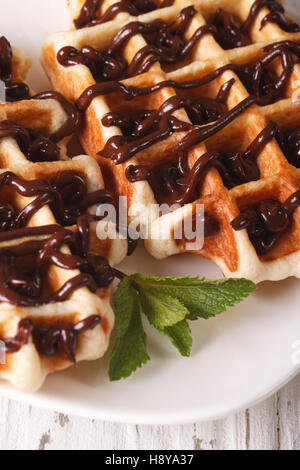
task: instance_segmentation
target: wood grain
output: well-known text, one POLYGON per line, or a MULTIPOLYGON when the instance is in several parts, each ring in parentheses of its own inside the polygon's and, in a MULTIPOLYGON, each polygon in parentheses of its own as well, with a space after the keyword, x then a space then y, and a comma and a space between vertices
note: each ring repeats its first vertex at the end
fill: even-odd
POLYGON ((274 396, 254 407, 238 414, 216 422, 195 424, 182 426, 139 426, 114 424, 63 415, 55 412, 41 410, 22 404, 2 398, 0 402, 0 450, 58 450, 62 449, 71 450, 137 450, 142 449, 157 450, 261 450, 300 450, 300 374, 296 379, 274 396))

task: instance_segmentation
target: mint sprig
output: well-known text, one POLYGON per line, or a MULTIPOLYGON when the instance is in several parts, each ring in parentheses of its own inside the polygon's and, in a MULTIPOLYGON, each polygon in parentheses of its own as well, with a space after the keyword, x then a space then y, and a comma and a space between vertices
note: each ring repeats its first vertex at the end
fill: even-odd
POLYGON ((122 378, 126 378, 132 374, 137 368, 148 362, 149 358, 146 348, 146 335, 144 331, 141 319, 140 306, 138 294, 131 284, 130 278, 124 278, 120 283, 115 293, 114 297, 116 324, 116 343, 110 359, 109 374, 111 380, 119 380, 122 378))
POLYGON ((144 276, 140 274, 135 274, 122 279, 114 295, 114 301, 116 320, 116 341, 110 361, 109 370, 109 376, 111 380, 118 380, 129 377, 136 369, 149 361, 146 345, 146 336, 142 322, 142 311, 152 326, 169 337, 172 343, 178 350, 182 356, 190 356, 192 344, 191 331, 187 320, 208 319, 225 311, 227 307, 231 307, 240 302, 251 294, 257 288, 254 283, 245 279, 228 279, 213 281, 197 277, 184 277, 180 278, 170 277, 163 278, 144 276))

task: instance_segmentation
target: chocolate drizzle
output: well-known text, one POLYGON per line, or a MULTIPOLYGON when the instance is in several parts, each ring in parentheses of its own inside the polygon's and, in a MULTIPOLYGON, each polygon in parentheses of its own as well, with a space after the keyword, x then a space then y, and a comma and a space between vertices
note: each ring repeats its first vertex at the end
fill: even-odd
POLYGON ((118 122, 121 126, 127 135, 113 137, 108 140, 104 148, 100 153, 104 158, 110 158, 116 164, 122 163, 129 159, 138 152, 151 146, 155 143, 167 138, 174 132, 185 131, 191 129, 192 125, 186 122, 181 121, 172 115, 173 112, 183 107, 184 102, 180 97, 174 96, 163 103, 157 112, 149 111, 145 111, 136 119, 132 123, 117 116, 111 114, 104 117, 104 125, 114 125, 118 122))
POLYGON ((163 64, 173 64, 184 60, 191 52, 195 46, 203 36, 211 33, 215 33, 215 27, 211 25, 206 25, 202 26, 195 32, 190 40, 184 41, 184 35, 196 12, 194 6, 190 6, 181 10, 176 22, 169 24, 161 20, 155 20, 149 23, 133 22, 125 25, 114 37, 107 48, 101 52, 89 46, 84 46, 79 50, 73 47, 69 46, 60 49, 57 55, 57 59, 60 64, 66 67, 83 64, 89 68, 93 76, 96 81, 115 80, 135 76, 139 74, 147 72, 152 65, 157 61, 163 64), (147 37, 147 45, 141 48, 135 55, 128 65, 122 55, 122 51, 130 39, 137 34, 141 34, 147 37))
POLYGON ((52 99, 57 101, 63 110, 66 114, 67 118, 63 125, 57 130, 50 135, 50 139, 55 143, 57 143, 74 133, 77 130, 81 123, 81 114, 78 110, 76 106, 67 100, 63 95, 58 92, 54 91, 46 91, 35 95, 30 99, 37 100, 45 100, 52 99))
POLYGON ((213 20, 213 24, 216 28, 216 32, 215 37, 216 41, 221 45, 223 49, 227 50, 245 46, 247 45, 247 40, 245 36, 242 32, 240 28, 236 25, 231 15, 227 12, 220 8, 216 12, 215 16, 213 20))
POLYGON ((298 24, 288 22, 288 21, 284 15, 285 11, 282 5, 281 5, 275 0, 256 0, 253 4, 251 8, 250 12, 246 21, 241 27, 241 31, 245 34, 249 33, 250 29, 254 23, 255 19, 262 8, 268 7, 270 11, 262 20, 261 25, 261 29, 268 23, 277 23, 279 27, 285 31, 290 33, 299 32, 300 28, 298 24))
POLYGON ((89 226, 91 221, 99 219, 83 213, 86 209, 96 204, 114 203, 113 197, 102 189, 88 194, 86 182, 83 177, 74 171, 64 171, 57 174, 50 182, 46 180, 26 180, 9 172, 2 173, 0 177, 0 187, 10 186, 24 197, 37 197, 18 214, 7 204, 1 204, 0 211, 0 225, 2 230, 7 232, 0 233, 0 242, 36 235, 51 235, 47 240, 29 241, 18 245, 0 249, 0 301, 22 306, 30 305, 35 306, 46 303, 66 300, 73 291, 83 286, 87 286, 93 291, 99 286, 108 286, 113 280, 113 273, 106 260, 99 256, 89 253, 89 226), (63 269, 80 269, 83 273, 70 280, 57 292, 45 297, 43 293, 43 281, 50 262, 63 269), (63 225, 78 225, 78 235, 59 226, 39 227, 24 227, 35 213, 43 206, 49 204, 59 223, 63 225), (33 256, 37 258, 34 264, 34 272, 19 276, 18 271, 18 259, 25 256, 33 256), (69 245, 73 254, 69 255, 63 253, 58 250, 65 244, 69 245))
POLYGON ((196 199, 199 192, 199 186, 210 168, 213 167, 220 155, 216 152, 208 152, 200 157, 191 170, 189 167, 187 153, 181 153, 177 159, 163 165, 156 169, 151 170, 144 166, 135 166, 131 165, 126 168, 126 176, 130 182, 135 182, 143 180, 147 180, 151 186, 155 194, 156 200, 161 204, 163 203, 184 205, 196 199))
MULTIPOLYGON (((170 157, 170 161, 161 168, 151 170, 145 166, 129 166, 126 171, 126 177, 131 182, 146 180, 150 183, 158 202, 163 202, 185 204, 194 200, 200 192, 199 188, 205 175, 210 168, 216 167, 221 174, 224 184, 229 188, 251 181, 259 179, 260 174, 256 159, 267 143, 278 134, 277 126, 272 122, 259 134, 246 151, 235 154, 225 154, 209 153, 199 159, 191 170, 188 164, 188 152, 194 147, 224 128, 253 104, 264 105, 272 103, 283 97, 293 70, 295 59, 300 57, 300 45, 291 41, 283 41, 264 47, 265 56, 255 63, 243 65, 228 64, 196 80, 182 82, 167 80, 142 88, 131 86, 127 87, 121 82, 113 81, 94 85, 85 90, 77 101, 78 109, 85 111, 96 96, 114 93, 124 100, 129 101, 139 96, 145 96, 167 87, 183 90, 188 90, 208 84, 229 70, 236 73, 248 89, 251 95, 228 112, 225 104, 234 81, 226 82, 214 103, 215 108, 207 114, 208 124, 198 127, 176 120, 172 113, 181 107, 185 107, 193 123, 202 124, 203 112, 195 113, 194 103, 187 103, 186 99, 177 96, 170 99, 157 111, 141 111, 139 115, 128 118, 116 113, 110 113, 103 118, 102 124, 106 126, 118 126, 123 132, 123 136, 113 136, 107 143, 103 150, 98 153, 103 157, 110 158, 116 165, 127 161, 140 151, 166 138, 173 132, 190 130, 171 152, 178 157, 170 157), (267 67, 279 57, 282 62, 283 70, 280 77, 272 77, 267 67), (215 107, 219 96, 223 102, 221 108, 215 107), (172 101, 173 107, 168 106, 172 101)), ((204 101, 204 112, 209 111, 209 103, 204 101)))
MULTIPOLYGON (((140 151, 167 137, 174 132, 192 129, 177 145, 175 152, 188 152, 191 148, 207 139, 225 127, 254 103, 262 105, 271 103, 281 98, 287 86, 293 69, 293 54, 300 58, 300 45, 291 41, 284 41, 267 46, 264 50, 267 54, 264 58, 253 64, 242 66, 231 64, 222 67, 199 79, 183 82, 167 80, 146 88, 127 87, 123 84, 115 81, 93 85, 83 92, 77 102, 78 107, 83 111, 87 109, 92 101, 97 96, 114 92, 125 100, 131 100, 138 96, 144 96, 167 87, 171 87, 185 90, 196 88, 212 81, 228 70, 236 72, 252 92, 250 96, 226 113, 216 117, 216 122, 197 128, 190 127, 187 123, 178 122, 171 114, 175 109, 187 106, 185 100, 178 97, 169 99, 166 104, 177 102, 175 107, 162 106, 156 115, 153 111, 141 112, 142 116, 131 120, 125 119, 113 112, 104 118, 103 124, 107 126, 118 125, 125 135, 112 137, 99 154, 105 158, 110 158, 117 164, 125 162, 140 151), (266 79, 266 67, 280 56, 283 64, 283 71, 280 77, 271 82, 266 79), (154 122, 160 129, 149 132, 153 127, 154 122)), ((253 162, 249 162, 249 153, 245 156, 239 154, 229 158, 229 166, 239 174, 238 180, 250 181, 246 174, 251 174, 251 180, 260 176, 253 162), (245 178, 240 177, 245 173, 245 178)), ((228 94, 228 90, 233 84, 232 80, 220 92, 222 99, 228 94)), ((186 109, 191 117, 195 117, 195 106, 186 109)), ((227 171, 225 178, 229 187, 235 185, 234 181, 228 182, 230 176, 227 171)))
POLYGON ((18 101, 27 98, 29 94, 29 90, 28 86, 24 83, 20 82, 14 82, 13 80, 12 59, 13 55, 11 46, 7 39, 3 35, 0 39, 0 78, 5 84, 6 97, 6 101, 12 102, 13 101, 18 101))
POLYGON ((174 153, 179 152, 186 152, 213 135, 225 127, 255 102, 255 98, 251 97, 247 98, 238 105, 215 122, 215 123, 196 128, 191 124, 179 120, 170 114, 175 110, 170 107, 168 112, 162 113, 162 109, 169 109, 163 105, 173 102, 178 104, 178 108, 182 107, 184 102, 181 101, 180 97, 174 96, 165 102, 160 109, 161 114, 158 123, 159 129, 149 134, 138 139, 131 140, 125 136, 114 136, 108 140, 104 148, 99 153, 102 157, 111 159, 115 164, 119 164, 128 160, 141 151, 151 146, 155 143, 167 138, 171 133, 185 131, 192 129, 177 145, 174 150, 174 153))
POLYGON ((251 241, 259 255, 267 254, 274 246, 282 234, 286 231, 290 224, 293 213, 300 204, 300 190, 294 193, 282 204, 275 199, 267 199, 262 201, 254 208, 245 210, 235 219, 231 223, 232 227, 237 231, 247 229, 251 241))
POLYGON ((222 9, 217 10, 213 23, 217 30, 215 37, 219 44, 226 50, 248 45, 250 41, 248 37, 250 30, 262 8, 268 7, 270 11, 261 21, 261 29, 263 29, 267 23, 276 23, 283 31, 291 33, 295 33, 300 31, 299 24, 289 22, 284 15, 285 10, 276 0, 257 0, 253 3, 246 21, 241 25, 239 27, 230 14, 222 9))
MULTIPOLYGON (((75 171, 65 171, 57 174, 50 183, 44 180, 27 181, 9 172, 3 173, 0 178, 0 185, 12 186, 18 193, 28 197, 39 196, 17 216, 12 207, 3 205, 0 209, 0 241, 2 245, 6 242, 22 240, 32 236, 32 240, 0 248, 0 301, 19 307, 35 307, 46 304, 66 301, 78 288, 87 287, 94 293, 99 287, 108 287, 114 279, 114 272, 105 258, 90 252, 89 239, 90 222, 100 218, 81 212, 98 202, 113 203, 112 195, 103 191, 97 191, 88 194, 85 180, 75 171), (47 201, 67 224, 77 223, 78 231, 74 232, 57 225, 17 228, 25 223, 47 201), (65 270, 79 270, 80 273, 69 280, 55 292, 51 292, 47 283, 47 272, 52 265, 65 270), (60 250, 64 246, 70 247, 70 254, 60 250)), ((53 356, 62 351, 70 361, 76 362, 77 336, 96 327, 101 321, 100 315, 93 315, 74 325, 61 321, 49 326, 37 323, 29 318, 21 319, 15 337, 4 340, 7 354, 17 352, 32 338, 35 345, 42 355, 53 356)))
POLYGON ((239 152, 235 154, 221 154, 218 164, 216 166, 222 176, 225 186, 230 189, 238 185, 257 180, 260 178, 260 171, 257 162, 257 158, 265 147, 276 135, 277 131, 277 127, 275 123, 271 121, 259 134, 244 152, 239 152))
POLYGON ((173 80, 166 80, 147 87, 126 86, 122 82, 114 81, 98 83, 87 88, 81 95, 77 101, 77 106, 81 111, 85 111, 96 97, 112 93, 116 93, 120 98, 126 101, 130 101, 139 96, 145 96, 165 88, 170 87, 177 89, 187 90, 203 86, 211 82, 229 70, 236 73, 248 89, 251 94, 251 99, 255 99, 255 102, 260 105, 270 104, 284 97, 284 96, 295 62, 294 56, 300 59, 300 45, 292 41, 282 41, 266 46, 263 50, 266 54, 263 58, 251 64, 242 65, 231 64, 225 65, 206 75, 198 79, 180 82, 173 80), (278 77, 271 77, 266 68, 279 57, 282 61, 283 69, 282 74, 278 77))
POLYGON ((213 167, 217 168, 222 177, 224 183, 229 189, 235 186, 251 181, 258 180, 260 176, 260 172, 256 160, 268 142, 276 135, 277 127, 272 121, 256 138, 245 151, 234 154, 223 154, 216 152, 209 152, 201 156, 194 165, 192 169, 188 166, 188 154, 187 150, 180 152, 178 157, 152 171, 145 166, 128 166, 126 170, 126 176, 129 181, 133 183, 138 181, 147 180, 154 192, 156 199, 159 203, 178 204, 183 205, 192 202, 199 197, 201 190, 200 186, 209 169, 213 167))
POLYGON ((271 104, 283 98, 293 71, 294 65, 300 57, 300 45, 292 41, 281 41, 267 46, 262 50, 267 54, 263 58, 255 63, 244 66, 245 67, 236 66, 232 69, 237 73, 249 92, 257 97, 257 104, 262 105, 271 104), (278 57, 281 61, 283 70, 279 77, 272 75, 268 68, 278 57))
POLYGON ((184 36, 193 18, 197 13, 193 5, 183 9, 179 14, 176 21, 173 23, 169 24, 161 20, 156 20, 150 24, 154 26, 155 31, 149 31, 149 36, 147 36, 147 43, 149 44, 138 51, 129 65, 127 73, 129 77, 148 71, 153 62, 157 59, 161 64, 170 65, 185 60, 202 37, 208 34, 215 34, 216 30, 213 25, 203 25, 197 29, 189 40, 185 41, 184 36))
POLYGON ((2 204, 1 207, 1 226, 7 230, 17 229, 25 226, 37 211, 42 207, 46 205, 50 206, 58 222, 63 226, 72 225, 76 223, 78 217, 89 207, 96 204, 105 203, 113 203, 113 197, 102 189, 88 194, 86 183, 83 177, 78 173, 74 171, 63 171, 57 174, 55 178, 51 181, 43 180, 26 180, 18 176, 11 172, 7 171, 0 175, 0 188, 4 186, 10 186, 15 189, 17 193, 25 197, 36 197, 33 201, 24 208, 19 214, 15 214, 12 207, 2 204))
MULTIPOLYGON (((290 161, 297 161, 300 146, 297 129, 288 136, 282 136, 273 121, 263 130, 244 152, 232 154, 209 152, 199 158, 191 169, 188 163, 188 154, 191 149, 223 129, 253 104, 264 106, 276 102, 284 97, 295 64, 300 59, 300 44, 287 40, 265 46, 263 50, 264 56, 255 62, 243 65, 227 64, 199 79, 182 82, 166 80, 144 88, 125 85, 115 79, 93 85, 85 90, 77 101, 78 109, 84 112, 97 96, 113 93, 123 100, 128 101, 171 87, 177 90, 190 90, 210 83, 228 70, 236 73, 251 95, 229 111, 226 105, 230 90, 234 83, 234 79, 224 84, 216 98, 202 98, 193 102, 179 96, 171 97, 157 110, 142 110, 129 117, 113 112, 106 115, 101 121, 104 126, 117 126, 123 133, 109 139, 98 155, 111 159, 116 165, 126 162, 139 152, 167 138, 174 132, 187 132, 168 157, 169 161, 158 168, 150 169, 146 166, 129 166, 126 170, 126 177, 131 182, 147 180, 154 191, 157 201, 183 205, 195 200, 198 196, 203 179, 210 168, 214 167, 219 171, 224 183, 229 189, 235 186, 259 179, 260 175, 257 159, 263 149, 275 136, 290 155, 290 161), (178 120, 172 113, 184 107, 193 124, 178 120), (278 77, 272 70, 272 64, 280 59, 283 71, 278 77)), ((263 7, 269 7, 270 13, 261 21, 261 29, 269 22, 277 22, 286 32, 298 31, 297 25, 289 23, 283 15, 284 9, 274 0, 257 0, 253 4, 246 21, 239 27, 225 11, 218 10, 213 27, 208 29, 199 28, 187 45, 182 43, 180 34, 185 32, 196 11, 193 7, 186 7, 179 15, 176 34, 174 25, 166 25, 160 19, 147 24, 137 22, 129 23, 116 35, 105 53, 115 59, 119 57, 123 47, 134 34, 143 34, 147 36, 147 45, 139 51, 127 68, 127 76, 145 72, 157 59, 162 63, 171 64, 186 57, 185 48, 193 47, 203 34, 212 34, 221 37, 226 49, 247 45, 247 36, 257 16, 263 7)), ((268 220, 267 230, 278 235, 265 237, 265 229, 255 227, 256 247, 261 252, 269 251, 284 229, 285 211, 293 211, 297 205, 294 197, 292 206, 287 200, 283 211, 267 203, 260 208, 260 216, 268 220), (275 231, 265 213, 277 214, 279 227, 275 231)), ((82 56, 77 63, 76 55, 83 51, 69 51, 76 57, 74 62, 63 49, 61 61, 65 65, 73 65, 82 61, 82 56)), ((124 73, 124 61, 122 67, 120 74, 124 73)))
POLYGON ((96 291, 97 287, 104 287, 97 285, 96 279, 93 275, 94 266, 90 263, 88 259, 75 254, 66 254, 58 250, 63 246, 67 244, 74 250, 76 247, 76 238, 73 232, 65 230, 58 230, 49 238, 43 240, 24 242, 18 245, 0 249, 0 278, 1 282, 0 293, 0 301, 16 306, 23 307, 34 307, 55 302, 62 302, 68 299, 74 291, 84 286, 89 288, 92 292, 96 291), (60 268, 71 270, 80 269, 81 273, 69 280, 58 291, 48 294, 45 293, 44 284, 46 272, 49 269, 50 263, 60 268), (28 267, 21 270, 19 260, 25 257, 33 257, 34 262, 28 267))
POLYGON ((79 50, 70 46, 66 46, 59 50, 57 57, 58 62, 65 67, 82 64, 88 67, 96 81, 118 80, 126 76, 127 61, 120 55, 114 57, 105 51, 101 52, 89 46, 84 46, 79 50))
POLYGON ((58 102, 68 117, 61 127, 50 135, 32 130, 23 128, 14 122, 12 121, 2 121, 0 124, 0 138, 9 137, 15 138, 19 145, 20 149, 30 161, 35 162, 55 161, 60 159, 60 150, 57 143, 74 133, 81 123, 81 114, 75 106, 64 98, 60 93, 54 91, 50 91, 37 94, 31 98, 36 100, 53 99, 58 102))
POLYGON ((285 155, 289 162, 290 163, 297 168, 300 168, 300 128, 298 127, 290 130, 284 133, 278 129, 276 135, 277 140, 280 146, 282 151, 285 155))
POLYGON ((76 29, 80 29, 84 27, 89 27, 105 23, 114 19, 119 13, 124 12, 129 14, 132 16, 137 16, 143 13, 149 12, 155 9, 173 5, 174 0, 164 0, 160 6, 158 6, 156 1, 152 0, 123 0, 112 5, 104 12, 102 16, 97 17, 97 13, 102 4, 102 0, 86 0, 82 8, 79 17, 74 22, 76 29))
POLYGON ((76 357, 77 339, 80 334, 83 334, 89 330, 92 330, 101 323, 101 317, 97 315, 92 315, 87 318, 73 325, 62 321, 58 322, 55 326, 46 326, 40 325, 29 317, 19 321, 17 333, 15 337, 4 340, 5 348, 5 352, 8 354, 14 353, 20 351, 22 347, 28 343, 31 336, 37 349, 41 354, 49 357, 57 354, 60 349, 62 349, 70 361, 74 363, 76 362, 76 357))
MULTIPOLYGON (((89 232, 89 225, 85 226, 78 220, 78 232, 76 233, 55 225, 36 227, 29 227, 0 234, 0 241, 2 242, 30 237, 46 236, 46 239, 32 240, 0 249, 0 301, 9 303, 19 307, 34 307, 54 302, 62 302, 68 299, 73 292, 81 287, 86 286, 94 292, 99 287, 107 287, 114 280, 114 273, 106 259, 88 252, 90 243, 84 243, 89 232), (45 286, 46 273, 51 264, 63 269, 73 270, 79 269, 81 273, 68 281, 57 291, 49 294, 49 287, 45 286), (69 245, 71 254, 60 251, 61 246, 69 245), (28 256, 31 261, 22 263, 22 259, 27 260, 28 256)), ((21 319, 16 336, 4 340, 7 354, 19 351, 32 338, 35 345, 40 353, 47 356, 53 356, 62 350, 70 361, 76 362, 77 336, 95 328, 101 321, 101 317, 97 315, 92 315, 74 325, 63 321, 59 321, 50 326, 36 322, 29 318, 21 319)))
POLYGON ((55 161, 59 159, 60 151, 57 145, 52 141, 50 137, 29 129, 22 128, 12 121, 2 121, 0 124, 0 138, 11 137, 16 140, 21 150, 28 159, 33 162, 55 161))

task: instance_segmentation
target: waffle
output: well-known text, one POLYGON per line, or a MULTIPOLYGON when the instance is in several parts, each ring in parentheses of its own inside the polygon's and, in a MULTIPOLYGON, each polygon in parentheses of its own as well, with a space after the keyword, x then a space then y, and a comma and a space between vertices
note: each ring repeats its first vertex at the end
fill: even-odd
POLYGON ((89 2, 92 7, 92 12, 96 14, 88 15, 84 9, 86 3, 85 0, 65 0, 70 10, 72 18, 72 29, 80 29, 88 25, 89 23, 98 22, 104 23, 116 19, 120 19, 127 20, 131 15, 137 16, 151 11, 169 6, 172 4, 179 3, 183 4, 184 0, 147 0, 138 1, 140 0, 129 1, 121 2, 117 0, 103 0, 95 1, 93 0, 89 2), (120 6, 120 8, 116 8, 116 6, 120 6))
MULTIPOLYGON (((0 226, 0 271, 1 283, 0 324, 1 354, 4 343, 6 352, 5 364, 0 364, 0 379, 6 380, 21 391, 32 392, 40 388, 48 374, 69 367, 75 362, 100 358, 106 352, 115 319, 110 305, 112 272, 105 259, 113 266, 121 261, 127 254, 127 241, 123 239, 105 240, 98 239, 99 222, 94 217, 98 203, 92 206, 90 202, 80 211, 81 217, 77 218, 77 213, 63 219, 58 207, 53 202, 43 200, 43 195, 25 193, 18 185, 54 185, 64 192, 69 183, 72 198, 77 198, 72 178, 79 177, 85 183, 87 194, 102 192, 104 185, 100 169, 93 158, 83 155, 70 159, 66 153, 66 139, 55 144, 47 137, 57 135, 67 118, 65 111, 56 99, 28 99, 0 104, 0 226), (42 148, 51 152, 34 162, 29 158, 37 154, 29 152, 24 135, 33 142, 41 136, 47 140, 42 142, 42 148), (45 250, 50 243, 56 243, 52 259, 45 250), (11 136, 6 133, 6 126, 14 128, 11 136), (71 178, 68 183, 68 178, 58 185, 63 174, 71 178), (40 197, 41 203, 31 212, 32 207, 40 197), (45 259, 38 265, 38 256, 42 256, 43 250, 45 259)), ((25 81, 29 62, 21 52, 13 52, 14 80, 25 81)), ((64 203, 70 202, 70 191, 60 193, 64 203)))
MULTIPOLYGON (((282 205, 298 188, 298 170, 289 160, 275 138, 275 131, 259 153, 257 160, 259 173, 252 180, 232 185, 225 184, 224 177, 216 164, 206 172, 191 199, 182 203, 180 208, 163 215, 153 206, 162 200, 157 193, 162 190, 149 183, 152 174, 161 175, 184 148, 184 142, 198 132, 199 126, 195 124, 185 104, 180 107, 180 99, 191 100, 215 99, 222 88, 227 87, 226 105, 229 115, 243 106, 247 108, 216 133, 204 133, 188 151, 188 163, 190 170, 209 154, 213 159, 216 153, 233 155, 245 152, 272 120, 286 133, 287 122, 292 129, 299 113, 299 104, 295 104, 295 93, 299 87, 300 71, 298 59, 293 56, 293 67, 282 93, 269 102, 253 98, 252 82, 240 72, 245 66, 263 61, 275 44, 288 41, 298 44, 300 39, 299 29, 281 17, 280 26, 272 21, 278 16, 278 8, 261 8, 249 30, 244 34, 239 47, 229 47, 231 42, 223 44, 222 34, 217 36, 216 30, 210 29, 218 9, 229 12, 239 24, 244 24, 254 3, 250 0, 235 2, 229 0, 206 1, 176 2, 170 7, 157 9, 141 16, 117 16, 113 21, 51 36, 43 46, 42 61, 45 69, 56 90, 85 110, 84 120, 78 133, 83 149, 100 163, 107 186, 117 194, 128 196, 129 220, 143 227, 150 235, 145 243, 149 252, 158 259, 185 252, 191 252, 205 257, 216 263, 226 276, 248 278, 256 282, 267 280, 278 280, 294 275, 299 277, 298 210, 293 211, 292 220, 271 249, 261 254, 255 248, 249 230, 235 230, 232 223, 237 217, 267 198, 277 199, 282 205), (132 73, 133 68, 128 67, 137 53, 154 42, 147 33, 133 35, 123 48, 117 80, 126 87, 129 95, 134 87, 152 87, 166 80, 170 86, 158 87, 149 94, 131 96, 127 99, 114 88, 107 92, 111 77, 104 77, 109 83, 105 84, 88 62, 79 62, 67 67, 61 54, 62 48, 74 48, 68 59, 78 58, 84 47, 89 46, 105 54, 113 49, 111 41, 121 29, 136 21, 147 24, 161 20, 179 28, 182 9, 193 5, 195 10, 183 36, 186 45, 201 26, 205 32, 188 53, 175 63, 156 54, 155 59, 148 62, 142 73, 132 73), (183 124, 177 132, 170 132, 168 137, 124 158, 124 152, 111 151, 114 143, 123 142, 125 116, 134 116, 145 110, 158 112, 167 99, 178 101, 172 116, 183 124), (175 239, 176 230, 187 220, 196 217, 197 204, 204 204, 205 214, 218 228, 207 232, 202 248, 193 249, 186 238, 175 239), (169 81, 184 82, 203 78, 229 64, 233 65, 200 86, 190 89, 182 89, 169 81), (143 181, 125 177, 136 166, 146 175, 143 181), (110 126, 104 124, 108 113, 117 113, 119 121, 110 126), (99 83, 97 93, 88 101, 89 107, 82 106, 96 82, 99 83), (122 69, 122 58, 128 66, 122 69), (267 15, 271 22, 263 22, 267 15), (158 230, 163 236, 157 239, 158 230)), ((276 55, 268 66, 268 72, 273 78, 281 75, 283 66, 276 55)), ((79 2, 70 2, 74 18, 78 18, 79 2)))

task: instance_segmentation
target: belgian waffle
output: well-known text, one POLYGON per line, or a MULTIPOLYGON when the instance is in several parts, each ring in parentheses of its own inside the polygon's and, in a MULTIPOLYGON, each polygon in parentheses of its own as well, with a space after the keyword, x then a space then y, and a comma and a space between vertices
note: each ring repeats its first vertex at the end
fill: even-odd
MULTIPOLYGON (((299 110, 295 100, 300 78, 299 57, 300 28, 284 16, 279 5, 272 1, 196 0, 192 2, 174 2, 171 7, 159 8, 139 16, 131 16, 122 12, 111 21, 52 36, 44 45, 42 59, 45 69, 55 88, 86 113, 78 134, 84 150, 99 161, 108 187, 115 192, 128 197, 129 218, 150 229, 150 238, 146 240, 146 247, 154 257, 162 258, 178 253, 191 251, 215 261, 226 276, 246 277, 256 282, 281 279, 293 275, 300 277, 297 195, 299 174, 295 160, 291 160, 287 142, 299 110), (176 230, 187 218, 195 217, 196 204, 204 204, 207 226, 204 247, 193 251, 185 237, 174 240, 176 230), (154 203, 179 202, 181 207, 167 214, 151 213, 149 226, 149 212, 154 203), (283 218, 273 227, 269 219, 278 215, 283 218), (163 239, 155 239, 158 224, 164 235, 163 239), (269 200, 268 210, 258 205, 269 200), (151 132, 147 131, 147 119, 151 121, 151 132), (294 194, 293 205, 288 198, 294 194)), ((84 2, 70 2, 75 19, 84 2)), ((107 2, 101 3, 95 17, 101 17, 108 7, 107 2)), ((294 139, 294 153, 300 143, 294 139)))
MULTIPOLYGON (((112 269, 106 259, 113 265, 119 263, 127 254, 127 241, 123 239, 102 240, 97 237, 98 220, 95 216, 99 202, 112 203, 113 197, 105 192, 100 168, 93 158, 83 155, 70 159, 66 155, 65 138, 60 142, 61 131, 68 120, 66 111, 55 94, 51 94, 52 99, 45 99, 48 95, 42 94, 34 98, 0 104, 0 275, 1 279, 0 300, 0 340, 1 352, 6 352, 5 364, 0 365, 0 378, 8 381, 22 391, 31 392, 39 388, 48 374, 68 367, 78 361, 96 359, 103 356, 107 348, 114 321, 114 317, 110 304, 113 275, 112 269)), ((23 82, 26 77, 25 71, 20 73, 16 64, 13 75, 23 82)), ((13 58, 14 65, 19 62, 13 58)), ((21 51, 18 56, 23 57, 21 51)))

